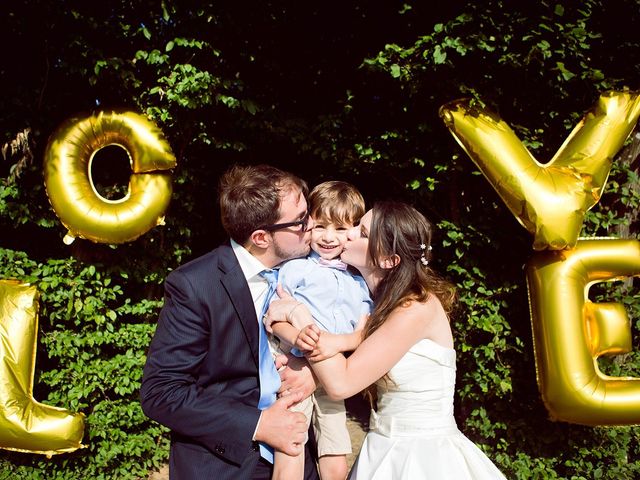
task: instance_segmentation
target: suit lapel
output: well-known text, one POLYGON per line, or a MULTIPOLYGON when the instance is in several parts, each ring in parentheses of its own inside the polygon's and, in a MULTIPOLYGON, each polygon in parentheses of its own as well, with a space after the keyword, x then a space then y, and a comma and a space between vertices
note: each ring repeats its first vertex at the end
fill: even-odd
POLYGON ((224 254, 220 256, 219 266, 221 273, 221 281, 233 305, 247 338, 256 366, 258 366, 259 336, 258 320, 256 316, 255 310, 249 287, 237 259, 230 246, 225 248, 224 254))

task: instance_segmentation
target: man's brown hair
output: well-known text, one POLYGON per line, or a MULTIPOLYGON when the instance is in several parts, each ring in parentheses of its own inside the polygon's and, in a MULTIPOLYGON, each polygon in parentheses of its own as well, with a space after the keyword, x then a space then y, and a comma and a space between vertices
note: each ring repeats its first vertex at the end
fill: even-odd
POLYGON ((236 242, 241 245, 245 245, 253 232, 261 226, 273 224, 279 220, 281 200, 292 189, 296 189, 306 196, 308 192, 307 184, 301 179, 292 174, 268 165, 243 166, 237 165, 230 168, 221 178, 219 184, 219 201, 222 224, 228 235, 236 242))

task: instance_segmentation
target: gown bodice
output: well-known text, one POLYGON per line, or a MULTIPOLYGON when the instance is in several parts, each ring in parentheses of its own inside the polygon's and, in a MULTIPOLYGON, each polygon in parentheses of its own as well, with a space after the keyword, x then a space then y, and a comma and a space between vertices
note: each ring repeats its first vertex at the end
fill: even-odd
POLYGON ((445 416, 449 417, 453 415, 453 400, 456 376, 456 355, 453 349, 446 348, 428 339, 423 339, 413 346, 390 371, 387 378, 380 379, 376 384, 378 395, 378 413, 388 415, 417 417, 435 419, 445 416))
POLYGON ((477 446, 458 430, 453 413, 453 404, 456 376, 456 351, 424 338, 416 343, 389 372, 387 377, 376 382, 378 397, 377 410, 371 412, 370 428, 350 477, 357 480, 409 480, 427 478, 459 480, 504 480, 504 476, 477 446))

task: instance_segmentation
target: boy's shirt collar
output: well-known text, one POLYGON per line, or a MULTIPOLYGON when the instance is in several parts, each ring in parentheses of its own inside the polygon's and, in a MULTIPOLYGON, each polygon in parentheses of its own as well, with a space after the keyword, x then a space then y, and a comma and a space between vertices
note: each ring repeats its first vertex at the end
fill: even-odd
POLYGON ((339 256, 334 258, 330 260, 326 260, 323 258, 316 252, 312 250, 310 253, 309 258, 316 262, 319 266, 323 267, 334 268, 342 271, 346 271, 348 267, 339 257, 339 256))

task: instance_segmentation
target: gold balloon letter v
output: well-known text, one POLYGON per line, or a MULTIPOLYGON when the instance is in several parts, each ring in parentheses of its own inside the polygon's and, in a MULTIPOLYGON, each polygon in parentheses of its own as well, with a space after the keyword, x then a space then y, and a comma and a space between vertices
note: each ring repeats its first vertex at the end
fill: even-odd
POLYGON ((37 334, 37 314, 36 287, 10 280, 0 280, 0 448, 12 450, 50 455, 73 451, 80 447, 84 429, 84 416, 80 413, 72 413, 63 409, 38 403, 32 396, 37 334))
POLYGON ((640 424, 640 378, 605 376, 598 367, 597 357, 628 352, 631 348, 630 324, 623 306, 616 303, 592 303, 588 297, 589 287, 596 283, 640 275, 640 242, 633 240, 600 239, 578 240, 585 212, 599 201, 610 170, 612 159, 632 130, 640 114, 640 95, 636 92, 605 92, 596 104, 583 118, 548 165, 539 164, 517 138, 511 129, 494 113, 473 107, 468 101, 456 101, 441 107, 440 114, 450 131, 489 181, 518 220, 534 237, 534 254, 526 266, 538 383, 543 401, 553 419, 589 425, 640 424))

